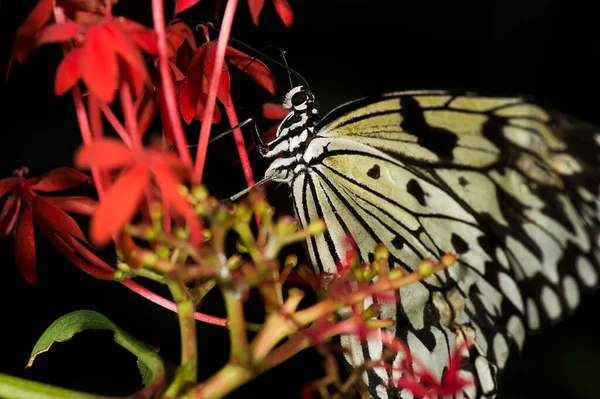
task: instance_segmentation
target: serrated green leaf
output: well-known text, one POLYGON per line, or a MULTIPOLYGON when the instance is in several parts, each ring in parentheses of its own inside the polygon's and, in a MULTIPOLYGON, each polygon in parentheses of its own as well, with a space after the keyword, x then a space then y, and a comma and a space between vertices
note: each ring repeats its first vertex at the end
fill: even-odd
POLYGON ((65 315, 58 319, 49 326, 36 343, 26 367, 30 367, 38 355, 49 350, 53 342, 64 342, 69 340, 77 333, 88 330, 109 330, 115 332, 115 341, 138 358, 138 364, 144 385, 153 391, 161 388, 164 382, 165 372, 163 360, 152 348, 137 340, 100 313, 88 310, 78 310, 65 315))

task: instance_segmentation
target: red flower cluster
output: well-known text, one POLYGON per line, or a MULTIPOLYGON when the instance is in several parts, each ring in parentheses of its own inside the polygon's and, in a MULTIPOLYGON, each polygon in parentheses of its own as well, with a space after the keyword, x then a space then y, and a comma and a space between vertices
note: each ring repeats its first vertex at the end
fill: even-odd
POLYGON ((95 200, 85 197, 46 197, 39 194, 62 191, 79 185, 89 181, 88 176, 81 172, 70 168, 62 168, 54 170, 43 176, 26 179, 27 168, 15 171, 15 176, 0 180, 0 198, 8 194, 6 201, 0 214, 0 238, 6 236, 13 230, 15 237, 15 258, 18 269, 25 279, 30 283, 37 283, 36 264, 36 255, 33 223, 35 222, 44 236, 48 238, 68 259, 73 260, 77 247, 75 238, 87 243, 85 236, 77 224, 66 212, 87 215, 93 214, 96 204, 95 200))
POLYGON ((178 188, 187 173, 187 169, 173 152, 167 152, 156 149, 130 149, 121 142, 113 139, 96 140, 91 144, 80 147, 75 155, 75 165, 81 168, 87 168, 96 167, 104 171, 110 171, 121 170, 122 172, 114 183, 110 187, 95 213, 90 226, 90 237, 93 243, 100 246, 106 245, 113 236, 123 229, 124 225, 134 217, 138 210, 141 201, 152 180, 157 184, 162 194, 176 211, 186 219, 193 242, 199 243, 202 239, 200 222, 194 213, 191 205, 184 197, 178 188))

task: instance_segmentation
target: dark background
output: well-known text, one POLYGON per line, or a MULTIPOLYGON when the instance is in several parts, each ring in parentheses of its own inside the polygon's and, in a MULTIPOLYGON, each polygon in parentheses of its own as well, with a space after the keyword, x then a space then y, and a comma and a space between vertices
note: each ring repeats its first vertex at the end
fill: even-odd
MULTIPOLYGON (((336 105, 365 94, 416 88, 454 88, 532 94, 554 108, 600 125, 598 61, 600 35, 595 8, 582 2, 539 0, 494 0, 471 2, 332 0, 290 1, 295 13, 295 24, 287 30, 279 20, 268 0, 258 29, 251 24, 245 0, 241 0, 232 35, 257 48, 274 43, 287 51, 288 63, 309 81, 324 113, 336 105)), ((96 281, 70 265, 38 235, 37 240, 39 284, 30 287, 15 270, 11 237, 0 243, 0 372, 63 386, 105 394, 125 395, 138 389, 140 381, 133 356, 113 343, 109 332, 87 332, 64 344, 56 344, 49 353, 41 355, 31 369, 23 370, 29 354, 38 337, 53 320, 76 309, 96 309, 141 340, 158 347, 165 358, 176 363, 179 353, 179 335, 174 314, 144 300, 117 283, 96 281)), ((47 46, 33 53, 24 66, 14 67, 7 85, 1 88, 0 178, 9 176, 13 170, 27 164, 33 177, 57 167, 71 165, 72 154, 80 140, 70 95, 55 99, 52 90, 54 72, 60 58, 58 46, 47 46)), ((600 398, 600 329, 596 322, 600 294, 588 295, 574 315, 541 335, 528 338, 523 355, 514 355, 501 379, 501 399, 540 397, 551 398, 600 398)), ((299 397, 299 386, 319 376, 319 357, 309 350, 232 395, 239 398, 254 394, 299 397)), ((231 137, 210 147, 207 185, 219 198, 231 195, 244 187, 241 167, 233 165, 236 155, 231 137)), ((280 101, 288 86, 285 70, 272 66, 281 88, 279 95, 272 99, 242 74, 234 74, 232 85, 241 118, 257 114, 263 101, 280 101)), ((228 355, 226 330, 198 323, 200 373, 206 377, 223 365, 228 355)), ((1 58, 4 67, 15 30, 36 2, 29 0, 5 0, 0 4, 1 58)), ((116 12, 150 23, 150 1, 123 0, 116 12)), ((207 21, 212 15, 213 0, 206 0, 184 16, 207 21)), ((259 178, 267 163, 254 153, 252 161, 259 178)), ((203 311, 221 312, 219 299, 213 296, 203 311)), ((191 124, 190 137, 197 137, 198 124, 191 124)), ((276 189, 273 197, 286 197, 276 189)))

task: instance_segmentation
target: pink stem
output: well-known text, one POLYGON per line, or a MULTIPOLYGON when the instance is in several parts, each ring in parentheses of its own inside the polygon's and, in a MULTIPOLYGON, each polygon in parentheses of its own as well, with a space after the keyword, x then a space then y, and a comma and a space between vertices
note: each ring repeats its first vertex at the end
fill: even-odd
MULTIPOLYGON (((122 284, 134 292, 147 299, 165 308, 177 313, 177 308, 175 303, 151 291, 131 280, 122 281, 122 284)), ((114 272, 114 268, 105 262, 95 254, 73 238, 72 243, 76 250, 92 264, 103 270, 114 272)), ((220 326, 227 326, 227 319, 220 318, 199 312, 195 312, 194 315, 195 319, 199 321, 220 326)))
POLYGON ((114 114, 112 110, 104 101, 100 101, 99 104, 102 111, 108 121, 124 143, 130 148, 132 147, 132 143, 130 138, 127 132, 124 127, 118 119, 114 114))
POLYGON ((224 59, 238 0, 228 0, 219 35, 214 64, 210 78, 210 84, 201 127, 197 151, 196 162, 192 178, 192 183, 199 183, 202 181, 211 126, 212 117, 216 104, 216 96, 224 63, 224 59))
MULTIPOLYGON (((233 132, 234 138, 239 155, 244 174, 248 187, 252 186, 255 182, 244 139, 240 128, 236 128, 233 132)), ((234 107, 232 105, 224 107, 225 109, 231 126, 237 126, 239 123, 234 107)), ((230 98, 229 103, 233 104, 230 98)))
POLYGON ((120 94, 121 105, 125 122, 126 130, 129 134, 133 148, 141 149, 143 147, 138 125, 137 118, 132 99, 130 86, 125 80, 121 86, 119 94, 120 94))
POLYGON ((167 119, 164 123, 169 125, 175 141, 181 161, 191 169, 193 163, 190 155, 178 112, 174 85, 169 64, 166 31, 164 20, 164 13, 163 0, 152 0, 152 7, 154 28, 157 35, 159 59, 159 68, 165 103, 167 119))

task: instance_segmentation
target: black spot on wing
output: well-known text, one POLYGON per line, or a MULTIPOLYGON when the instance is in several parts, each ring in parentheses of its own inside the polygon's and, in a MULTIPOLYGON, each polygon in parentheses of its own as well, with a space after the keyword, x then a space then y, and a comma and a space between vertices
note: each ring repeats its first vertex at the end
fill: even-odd
POLYGON ((374 179, 379 179, 380 177, 380 166, 377 164, 376 164, 368 170, 367 173, 368 176, 374 179))
POLYGON ((413 196, 419 203, 420 205, 425 206, 426 204, 425 197, 425 193, 420 185, 417 180, 413 179, 411 179, 407 184, 406 189, 407 187, 407 192, 413 196))
POLYGON ((451 238, 451 243, 454 249, 458 255, 464 254, 464 253, 468 252, 469 248, 469 246, 467 242, 461 237, 455 233, 452 233, 451 238))
POLYGON ((465 187, 469 185, 470 184, 469 180, 465 177, 464 176, 460 176, 458 180, 459 185, 463 187, 465 187))
POLYGON ((398 236, 395 237, 391 242, 395 249, 402 249, 404 245, 404 241, 402 237, 398 235, 398 236))
POLYGON ((400 112, 403 118, 400 126, 402 130, 417 137, 418 139, 418 144, 434 153, 444 160, 453 160, 453 151, 457 144, 458 138, 456 134, 451 131, 442 128, 430 126, 426 121, 423 112, 423 110, 415 99, 409 96, 403 96, 400 100, 401 109, 400 112))

